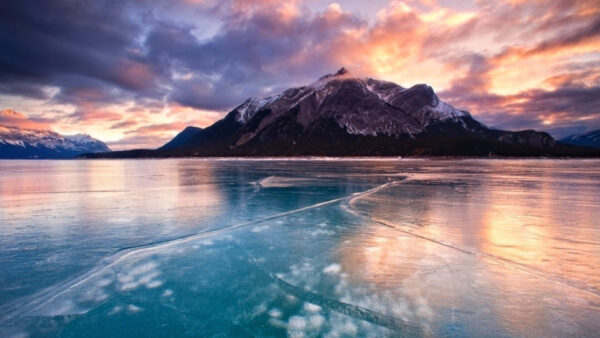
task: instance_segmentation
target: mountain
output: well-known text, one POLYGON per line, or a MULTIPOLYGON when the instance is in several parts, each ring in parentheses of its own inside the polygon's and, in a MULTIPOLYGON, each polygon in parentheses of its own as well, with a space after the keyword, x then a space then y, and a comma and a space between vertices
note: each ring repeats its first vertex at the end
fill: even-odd
POLYGON ((202 128, 190 126, 188 126, 174 138, 161 148, 168 149, 173 149, 186 146, 192 139, 202 131, 202 128))
POLYGON ((80 134, 71 136, 63 136, 50 130, 24 129, 14 127, 4 126, 0 126, 0 158, 5 159, 27 159, 31 158, 50 159, 55 159, 72 158, 83 153, 106 152, 111 151, 104 143, 87 135, 80 134))
POLYGON ((547 133, 530 130, 515 132, 492 129, 474 119, 468 112, 457 109, 439 99, 431 87, 421 84, 406 88, 391 82, 353 76, 343 67, 336 73, 323 76, 310 85, 289 89, 278 95, 264 98, 250 98, 234 109, 221 120, 204 129, 188 127, 168 143, 156 150, 139 150, 85 156, 92 157, 246 156, 488 156, 588 156, 600 153, 558 143, 547 133))
POLYGON ((560 140, 561 142, 574 145, 581 146, 585 146, 589 147, 600 148, 600 130, 596 130, 582 134, 578 134, 569 136, 560 140))

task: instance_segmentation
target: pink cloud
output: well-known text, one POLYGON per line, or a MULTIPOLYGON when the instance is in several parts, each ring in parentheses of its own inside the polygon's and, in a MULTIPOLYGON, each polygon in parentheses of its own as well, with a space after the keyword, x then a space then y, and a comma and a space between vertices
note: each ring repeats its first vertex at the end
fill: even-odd
POLYGON ((43 118, 28 118, 23 114, 12 109, 7 109, 0 111, 0 125, 15 127, 25 129, 50 129, 51 121, 47 119, 43 118))

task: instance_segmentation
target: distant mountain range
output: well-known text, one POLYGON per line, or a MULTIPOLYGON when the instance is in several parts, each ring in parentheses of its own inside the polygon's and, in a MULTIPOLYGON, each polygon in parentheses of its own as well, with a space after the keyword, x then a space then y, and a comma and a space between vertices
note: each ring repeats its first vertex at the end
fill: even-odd
POLYGON ((600 130, 596 130, 582 134, 578 134, 569 136, 560 140, 560 142, 580 146, 592 147, 596 148, 600 148, 600 130))
POLYGON ((87 135, 80 134, 71 136, 63 136, 55 132, 47 130, 25 129, 0 125, 0 159, 63 159, 72 158, 83 153, 106 152, 111 151, 104 143, 87 135))
POLYGON ((600 152, 592 149, 568 145, 557 142, 547 133, 528 130, 516 132, 492 129, 474 119, 468 112, 457 109, 439 99, 431 87, 421 84, 406 88, 391 82, 353 76, 343 67, 337 73, 325 75, 310 85, 289 89, 278 95, 264 98, 250 98, 227 114, 223 119, 206 128, 188 127, 169 142, 155 150, 135 150, 83 155, 89 158, 112 157, 116 158, 141 157, 215 156, 600 156, 600 152))

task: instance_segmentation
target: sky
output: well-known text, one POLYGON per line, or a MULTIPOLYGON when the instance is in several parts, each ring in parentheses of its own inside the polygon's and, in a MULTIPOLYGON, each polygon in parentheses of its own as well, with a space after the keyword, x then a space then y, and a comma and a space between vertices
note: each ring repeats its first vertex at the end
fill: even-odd
POLYGON ((600 2, 596 0, 470 0, 340 1, 302 0, 6 0, 0 4, 0 124, 29 128, 46 128, 65 134, 87 133, 106 142, 113 149, 158 148, 188 125, 207 127, 248 98, 274 95, 287 88, 311 83, 321 76, 344 67, 356 75, 392 81, 406 87, 421 83, 432 86, 440 98, 460 109, 467 110, 477 119, 491 127, 513 130, 532 129, 548 131, 556 138, 600 128, 600 2))

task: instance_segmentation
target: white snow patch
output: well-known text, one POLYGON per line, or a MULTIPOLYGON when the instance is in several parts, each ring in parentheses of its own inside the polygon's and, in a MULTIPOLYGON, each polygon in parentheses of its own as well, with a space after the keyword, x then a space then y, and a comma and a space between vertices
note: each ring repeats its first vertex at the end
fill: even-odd
POLYGON ((304 336, 304 332, 307 326, 307 321, 304 317, 298 316, 293 316, 289 318, 288 323, 288 336, 296 337, 300 337, 304 336))
POLYGON ((279 188, 290 187, 298 185, 301 183, 306 181, 306 179, 293 177, 269 176, 258 181, 259 185, 264 188, 279 188))
POLYGON ((311 236, 316 237, 316 236, 325 235, 331 235, 335 234, 335 232, 330 230, 317 229, 311 232, 311 236))
POLYGON ((251 231, 257 233, 257 232, 261 232, 268 229, 269 227, 268 225, 265 225, 261 226, 256 226, 251 229, 251 231))
POLYGON ((440 120, 455 120, 461 117, 467 116, 466 112, 461 111, 442 101, 438 99, 438 105, 434 106, 432 110, 437 113, 440 120))
POLYGON ((269 104, 278 99, 281 96, 279 95, 274 96, 261 98, 251 98, 247 100, 241 105, 237 109, 238 113, 237 120, 240 122, 245 123, 249 121, 253 117, 255 113, 264 108, 269 104))
POLYGON ((271 326, 283 329, 287 329, 288 327, 287 323, 279 319, 275 318, 270 318, 268 321, 271 326))
POLYGON ((118 282, 121 284, 119 288, 122 291, 128 291, 136 289, 142 285, 144 285, 148 288, 154 288, 159 286, 164 283, 155 279, 161 274, 157 269, 158 264, 154 262, 149 262, 144 264, 137 266, 133 268, 126 273, 118 273, 117 278, 118 282))
POLYGON ((147 283, 145 284, 148 289, 151 289, 159 287, 162 285, 163 285, 163 281, 158 280, 154 280, 147 283))
POLYGON ((286 295, 286 299, 290 304, 294 304, 297 303, 298 299, 298 298, 290 294, 288 294, 286 295))
POLYGON ((276 308, 272 308, 268 313, 269 316, 272 317, 277 318, 281 318, 283 315, 282 311, 276 308))
POLYGON ((130 304, 127 306, 127 310, 131 313, 137 313, 141 311, 142 309, 142 308, 132 304, 130 304))
POLYGON ((267 310, 267 306, 265 303, 261 303, 261 304, 256 305, 253 309, 251 317, 253 318, 263 313, 267 310))
POLYGON ((319 315, 313 315, 309 317, 309 326, 313 329, 318 330, 322 327, 325 322, 325 318, 323 316, 319 315))
POLYGON ((303 307, 305 311, 309 312, 314 313, 321 311, 322 308, 316 304, 305 302, 303 307))
POLYGON ((328 274, 337 274, 341 271, 341 267, 339 264, 335 264, 335 263, 328 266, 323 269, 323 273, 328 274))
POLYGON ((107 314, 110 315, 114 315, 122 311, 122 306, 116 306, 107 314))

